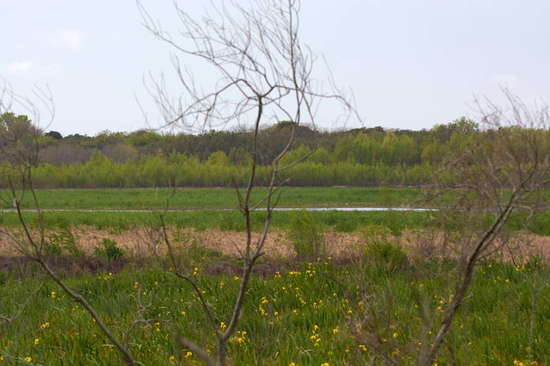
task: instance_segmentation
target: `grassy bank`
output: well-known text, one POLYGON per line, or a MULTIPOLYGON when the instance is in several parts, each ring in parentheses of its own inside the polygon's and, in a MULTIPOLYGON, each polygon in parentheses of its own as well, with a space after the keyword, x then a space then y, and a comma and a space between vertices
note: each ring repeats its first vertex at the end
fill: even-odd
MULTIPOLYGON (((237 335, 231 339, 229 352, 235 365, 337 365, 367 364, 374 355, 373 349, 356 331, 367 313, 363 295, 378 294, 369 309, 388 313, 379 319, 389 324, 379 334, 389 354, 393 353, 399 364, 411 365, 424 340, 420 336, 423 326, 421 311, 428 311, 438 323, 448 300, 450 263, 422 262, 389 272, 379 265, 363 266, 358 264, 336 265, 325 263, 300 265, 293 271, 260 278, 254 277, 237 335)), ((550 363, 550 323, 546 321, 550 316, 550 287, 541 285, 550 281, 550 270, 533 264, 520 268, 498 263, 484 263, 470 293, 438 361, 440 365, 513 365, 516 360, 528 365, 544 365, 550 363)), ((146 270, 127 268, 118 274, 104 273, 69 279, 70 286, 84 294, 141 363, 148 365, 199 365, 197 358, 186 350, 179 350, 174 341, 174 335, 180 332, 213 349, 214 343, 208 332, 207 322, 188 285, 171 275, 153 268, 146 270)), ((12 323, 0 323, 0 364, 13 365, 121 365, 121 361, 113 346, 100 334, 88 315, 61 292, 53 283, 31 278, 18 282, 4 275, 0 289, 0 308, 3 315, 20 314, 12 323)), ((197 265, 196 272, 207 299, 222 319, 226 319, 231 309, 231 301, 240 281, 232 275, 209 275, 206 266, 197 265)), ((434 325, 426 331, 432 334, 437 330, 434 325)))

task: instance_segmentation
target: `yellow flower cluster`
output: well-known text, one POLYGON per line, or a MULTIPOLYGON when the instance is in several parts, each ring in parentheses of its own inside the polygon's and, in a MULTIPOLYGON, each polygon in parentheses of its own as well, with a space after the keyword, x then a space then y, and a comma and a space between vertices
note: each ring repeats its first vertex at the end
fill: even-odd
POLYGON ((319 347, 320 346, 321 338, 319 334, 318 333, 320 329, 321 328, 317 325, 314 325, 312 329, 312 334, 309 338, 314 344, 315 347, 319 347))
POLYGON ((513 365, 516 366, 543 366, 540 364, 536 361, 528 361, 514 360, 513 365))
POLYGON ((265 296, 260 299, 260 303, 258 307, 258 310, 261 316, 265 316, 264 317, 268 315, 267 311, 265 310, 264 305, 268 304, 269 302, 269 301, 265 296))
POLYGON ((99 275, 98 278, 100 280, 105 280, 105 281, 113 279, 113 274, 114 273, 110 272, 104 275, 99 275))
POLYGON ((236 336, 232 337, 230 340, 231 342, 239 344, 245 343, 247 340, 246 335, 247 337, 247 332, 245 331, 237 331, 236 336))

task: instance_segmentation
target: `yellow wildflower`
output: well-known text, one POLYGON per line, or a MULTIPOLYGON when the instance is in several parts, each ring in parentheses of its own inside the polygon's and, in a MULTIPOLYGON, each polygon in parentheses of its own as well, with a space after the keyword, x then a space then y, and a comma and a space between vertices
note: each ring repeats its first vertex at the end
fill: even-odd
POLYGON ((192 357, 193 355, 193 353, 189 351, 184 354, 184 358, 185 358, 187 359, 192 357))
POLYGON ((40 343, 40 338, 35 338, 34 340, 34 344, 37 345, 40 343))

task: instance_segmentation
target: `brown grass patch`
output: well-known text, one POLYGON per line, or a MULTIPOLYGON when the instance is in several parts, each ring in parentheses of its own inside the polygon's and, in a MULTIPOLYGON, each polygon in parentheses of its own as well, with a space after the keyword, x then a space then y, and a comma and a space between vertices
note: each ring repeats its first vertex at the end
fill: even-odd
MULTIPOLYGON (((72 229, 78 247, 86 253, 90 255, 103 239, 109 239, 114 241, 131 256, 140 257, 165 254, 165 247, 162 237, 158 231, 146 228, 139 228, 128 230, 99 230, 95 228, 86 226, 79 226, 72 229)), ((183 248, 193 243, 232 257, 240 257, 246 241, 245 232, 224 231, 217 229, 210 229, 202 231, 191 229, 178 229, 171 226, 168 231, 174 247, 183 248)), ((442 233, 429 233, 420 231, 405 231, 398 239, 399 244, 404 247, 411 256, 420 256, 425 257, 436 256, 440 257, 449 256, 453 248, 449 248, 445 243, 442 233)), ((497 249, 492 255, 507 260, 522 260, 536 255, 546 259, 550 259, 550 237, 537 236, 533 234, 523 233, 512 243, 497 249)), ((324 235, 328 255, 335 258, 347 258, 357 254, 361 249, 364 243, 360 233, 355 232, 351 233, 328 232, 324 235)), ((270 258, 290 260, 294 257, 292 244, 284 232, 272 231, 269 235, 265 245, 266 256, 270 258)), ((10 257, 22 255, 6 237, 0 237, 0 256, 10 257)), ((259 239, 260 233, 253 233, 252 237, 255 242, 259 239)), ((56 233, 56 231, 48 231, 46 237, 56 233)))

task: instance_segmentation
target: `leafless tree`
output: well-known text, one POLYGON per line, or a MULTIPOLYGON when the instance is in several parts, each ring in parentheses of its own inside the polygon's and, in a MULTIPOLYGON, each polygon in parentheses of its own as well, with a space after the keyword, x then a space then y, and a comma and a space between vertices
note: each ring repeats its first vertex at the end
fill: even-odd
MULTIPOLYGON (((22 235, 4 228, 0 228, 0 235, 5 237, 18 252, 37 263, 52 280, 72 299, 83 307, 94 320, 98 327, 120 352, 126 364, 132 366, 137 365, 127 348, 123 345, 106 325, 92 305, 79 293, 68 286, 63 280, 49 265, 45 253, 47 242, 44 221, 44 214, 40 206, 36 192, 33 185, 32 171, 38 162, 41 131, 26 117, 22 119, 13 118, 15 110, 25 110, 31 117, 36 125, 41 119, 41 111, 46 110, 48 117, 48 124, 52 122, 55 115, 55 110, 53 100, 49 91, 40 89, 34 92, 34 98, 21 96, 15 93, 8 84, 0 94, 0 116, 11 117, 0 120, 0 154, 10 157, 0 173, 0 178, 8 189, 0 198, 5 202, 11 204, 16 213, 21 227, 22 235), (30 200, 38 218, 36 228, 30 226, 23 211, 22 201, 26 195, 30 195, 30 200)), ((1 319, 5 321, 11 320, 4 315, 1 319)))
POLYGON ((427 195, 429 200, 437 203, 440 208, 430 213, 432 221, 428 227, 415 233, 410 240, 420 255, 412 260, 434 260, 428 268, 413 267, 413 277, 424 278, 437 275, 447 279, 449 284, 449 298, 433 307, 433 293, 413 289, 421 327, 418 335, 407 342, 396 342, 389 337, 395 324, 393 303, 396 296, 390 288, 367 278, 362 280, 364 288, 362 301, 365 305, 359 321, 352 324, 352 330, 358 341, 368 345, 374 355, 371 359, 373 365, 375 360, 388 365, 399 365, 405 360, 415 360, 419 366, 435 365, 442 353, 446 352, 446 362, 457 364, 453 342, 448 336, 454 321, 467 297, 479 263, 483 260, 505 251, 509 254, 509 246, 524 247, 529 244, 527 238, 509 225, 512 215, 518 215, 514 225, 520 222, 527 228, 530 218, 539 210, 545 208, 540 195, 550 182, 550 136, 548 130, 550 119, 546 105, 531 108, 507 90, 503 90, 508 105, 503 108, 489 101, 477 101, 481 117, 478 131, 461 136, 460 145, 442 160, 442 168, 433 176, 438 185, 431 188, 427 195), (447 196, 443 202, 438 200, 442 194, 450 194, 454 202, 450 203, 447 196), (448 262, 440 259, 449 259, 457 264, 450 270, 448 262))
MULTIPOLYGON (((181 344, 192 351, 208 365, 225 365, 227 361, 226 345, 237 327, 255 263, 262 257, 281 183, 278 174, 297 162, 283 164, 282 159, 292 146, 294 139, 294 129, 285 145, 271 163, 271 173, 266 196, 258 202, 253 202, 251 194, 256 185, 256 171, 259 163, 258 150, 258 137, 260 129, 270 122, 291 121, 297 126, 304 121, 315 124, 315 111, 319 102, 332 102, 343 109, 344 114, 349 116, 352 106, 331 81, 331 92, 325 92, 315 87, 313 75, 316 58, 312 52, 300 39, 300 0, 258 0, 248 7, 237 1, 212 2, 212 13, 199 20, 174 1, 174 7, 181 29, 174 33, 165 30, 144 7, 141 2, 137 2, 145 26, 156 38, 170 46, 173 52, 171 60, 181 93, 177 98, 172 97, 164 75, 156 79, 151 77, 147 85, 164 119, 164 125, 193 130, 227 126, 229 124, 252 127, 253 136, 250 148, 252 159, 246 188, 236 187, 240 211, 245 222, 245 236, 241 251, 243 263, 240 287, 235 297, 232 312, 225 329, 220 329, 216 318, 202 296, 199 288, 188 274, 176 269, 178 276, 190 282, 214 329, 217 348, 215 356, 209 355, 203 348, 183 336, 179 337, 181 344), (209 69, 208 75, 215 75, 215 81, 206 87, 199 76, 185 66, 189 59, 195 59, 209 69), (260 207, 265 207, 266 216, 259 239, 253 240, 251 218, 251 212, 260 207)), ((166 244, 171 253, 171 245, 165 233, 166 244)))
MULTIPOLYGON (((424 351, 419 360, 419 364, 423 366, 433 365, 456 316, 467 295, 474 276, 476 266, 483 257, 492 251, 507 244, 506 226, 512 214, 518 212, 526 215, 526 220, 541 207, 540 193, 550 182, 550 142, 547 130, 550 124, 548 109, 545 105, 531 108, 507 90, 503 90, 508 103, 506 110, 489 101, 477 101, 481 114, 481 131, 473 136, 458 153, 447 160, 446 170, 452 172, 458 183, 453 184, 454 191, 458 197, 455 205, 442 212, 440 216, 453 221, 458 235, 454 239, 460 243, 459 264, 457 271, 457 283, 437 332, 424 351)), ((448 188, 447 184, 441 188, 448 188)))

